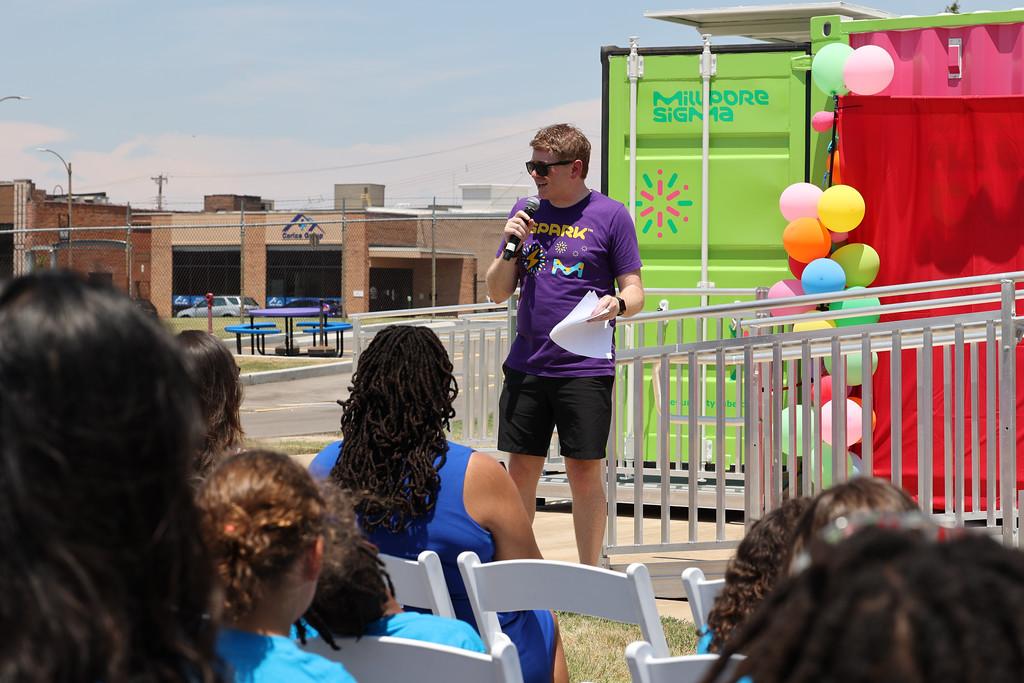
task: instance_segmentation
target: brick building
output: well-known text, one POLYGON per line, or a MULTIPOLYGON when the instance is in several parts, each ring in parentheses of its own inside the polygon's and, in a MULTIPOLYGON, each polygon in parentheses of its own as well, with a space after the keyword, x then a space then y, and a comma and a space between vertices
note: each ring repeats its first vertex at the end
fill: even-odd
POLYGON ((95 280, 109 282, 133 296, 150 300, 162 316, 170 316, 208 293, 251 296, 261 305, 284 305, 297 298, 330 299, 342 304, 347 313, 479 302, 486 299, 485 273, 496 252, 513 189, 523 195, 525 188, 504 187, 496 203, 482 196, 479 186, 473 186, 465 208, 389 209, 357 205, 355 210, 274 211, 272 202, 248 195, 208 195, 202 212, 133 211, 129 206, 106 203, 104 195, 75 196, 72 209, 74 230, 67 234, 67 197, 47 194, 27 179, 0 183, 0 280, 41 268, 70 267, 95 280))
POLYGON ((494 254, 504 223, 504 215, 437 213, 422 211, 368 208, 355 211, 244 212, 232 211, 213 213, 152 213, 151 300, 164 317, 187 305, 207 291, 251 296, 262 305, 282 304, 293 298, 326 298, 343 302, 347 313, 476 302, 485 299, 484 274, 494 254))
POLYGON ((132 226, 132 212, 129 206, 108 203, 104 194, 74 195, 72 203, 72 222, 76 229, 68 232, 68 207, 66 195, 50 195, 38 188, 29 180, 0 181, 0 280, 39 269, 54 268, 71 268, 95 281, 110 283, 128 292, 134 297, 146 298, 148 294, 150 240, 148 230, 143 227, 132 226))

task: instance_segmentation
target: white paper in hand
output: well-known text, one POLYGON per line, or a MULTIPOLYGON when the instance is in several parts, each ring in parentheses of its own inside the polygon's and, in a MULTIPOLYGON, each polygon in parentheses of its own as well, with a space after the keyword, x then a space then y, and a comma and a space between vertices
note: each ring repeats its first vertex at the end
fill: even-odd
POLYGON ((595 292, 589 291, 566 317, 554 326, 550 334, 551 340, 564 349, 578 355, 591 358, 612 359, 612 341, 614 330, 607 321, 587 322, 599 300, 595 292))

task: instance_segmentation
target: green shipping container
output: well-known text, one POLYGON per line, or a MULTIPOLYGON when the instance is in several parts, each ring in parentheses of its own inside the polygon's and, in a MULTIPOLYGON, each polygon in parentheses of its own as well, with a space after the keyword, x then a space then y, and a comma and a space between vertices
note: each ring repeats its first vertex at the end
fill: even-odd
MULTIPOLYGON (((811 91, 809 84, 809 45, 756 45, 712 47, 717 73, 710 79, 707 279, 720 289, 765 287, 791 276, 781 238, 785 222, 778 209, 779 194, 791 183, 809 180, 811 91)), ((636 124, 636 223, 646 287, 693 288, 702 280, 702 108, 701 47, 642 48, 643 72, 637 83, 636 124)), ((603 48, 603 192, 624 203, 629 204, 630 114, 629 48, 603 48)), ((645 459, 655 458, 657 421, 649 372, 645 379, 645 459)), ((686 428, 672 429, 671 457, 687 453, 686 428)), ((700 306, 699 297, 667 297, 671 308, 700 306)), ((668 404, 677 415, 688 394, 684 381, 681 398, 673 391, 668 404)), ((729 429, 726 449, 729 463, 736 452, 735 432, 729 429)), ((736 400, 735 382, 727 378, 727 406, 736 400)), ((716 399, 714 380, 706 382, 706 401, 716 399)), ((682 341, 696 340, 696 328, 684 328, 682 341)), ((657 331, 651 326, 644 331, 648 345, 656 338, 657 331)), ((678 341, 675 329, 667 329, 666 344, 678 341)), ((661 296, 648 296, 647 310, 653 310, 661 296)))

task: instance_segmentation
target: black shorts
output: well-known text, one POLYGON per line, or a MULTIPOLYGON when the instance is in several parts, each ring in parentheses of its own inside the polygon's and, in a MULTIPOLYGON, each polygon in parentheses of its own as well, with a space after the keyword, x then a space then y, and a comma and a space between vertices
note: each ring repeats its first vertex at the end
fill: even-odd
POLYGON ((504 367, 505 379, 499 403, 498 450, 545 457, 549 448, 554 426, 558 429, 561 456, 576 459, 600 459, 605 457, 611 414, 614 376, 553 378, 531 375, 504 367))

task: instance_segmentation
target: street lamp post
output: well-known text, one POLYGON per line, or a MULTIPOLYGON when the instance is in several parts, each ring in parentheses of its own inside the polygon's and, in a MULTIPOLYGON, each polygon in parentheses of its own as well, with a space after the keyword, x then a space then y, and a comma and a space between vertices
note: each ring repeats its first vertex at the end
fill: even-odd
POLYGON ((28 100, 31 98, 27 96, 13 95, 6 96, 0 97, 0 102, 7 100, 28 100))
POLYGON ((63 164, 67 172, 68 179, 67 190, 67 232, 68 266, 71 270, 73 263, 73 252, 71 247, 72 231, 72 167, 71 163, 67 161, 58 153, 51 148, 36 148, 37 151, 50 153, 57 157, 63 164))

